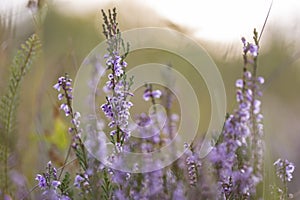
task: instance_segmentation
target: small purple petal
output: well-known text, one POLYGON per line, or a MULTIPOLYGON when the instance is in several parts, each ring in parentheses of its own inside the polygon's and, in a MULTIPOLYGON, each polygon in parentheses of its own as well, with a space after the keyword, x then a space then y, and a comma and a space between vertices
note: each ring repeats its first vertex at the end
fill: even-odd
POLYGON ((152 96, 155 98, 160 98, 161 94, 162 94, 160 90, 154 90, 156 91, 152 91, 152 96))
POLYGON ((258 77, 257 80, 259 84, 264 84, 264 78, 262 77, 258 77))
POLYGON ((236 82, 236 87, 239 88, 243 88, 243 80, 242 79, 238 79, 236 82))
POLYGON ((52 181, 52 184, 51 185, 55 188, 57 188, 60 184, 61 186, 61 182, 59 181, 54 181, 56 180, 52 181))
POLYGON ((60 91, 60 85, 61 84, 57 83, 52 87, 58 91, 60 91))

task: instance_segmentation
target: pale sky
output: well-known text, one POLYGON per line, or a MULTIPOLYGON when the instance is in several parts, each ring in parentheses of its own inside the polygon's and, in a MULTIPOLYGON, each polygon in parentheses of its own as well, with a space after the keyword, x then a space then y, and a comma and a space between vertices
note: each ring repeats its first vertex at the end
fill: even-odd
MULTIPOLYGON (((191 36, 201 39, 218 42, 222 42, 226 41, 230 42, 235 41, 242 36, 246 36, 248 38, 252 38, 252 32, 254 27, 261 29, 269 8, 271 0, 183 0, 117 0, 113 1, 105 0, 47 0, 65 12, 69 12, 82 15, 80 14, 90 13, 94 11, 98 11, 104 3, 110 2, 116 7, 125 5, 128 7, 133 4, 137 4, 154 10, 157 14, 174 23, 192 30, 191 36)), ((300 0, 274 0, 268 23, 269 24, 280 24, 291 36, 300 35, 300 0)), ((14 7, 24 7, 29 0, 0 0, 0 14, 14 7)), ((14 9, 15 15, 23 16, 22 9, 14 9)))
MULTIPOLYGON (((148 6, 154 10, 160 15, 170 20, 174 23, 194 30, 193 37, 216 41, 233 40, 242 36, 252 37, 252 32, 254 27, 261 29, 271 3, 271 0, 122 0, 116 1, 100 0, 76 0, 76 2, 69 0, 54 0, 58 2, 64 2, 68 5, 69 9, 85 12, 83 8, 92 9, 99 8, 101 3, 106 2, 111 2, 118 7, 119 4, 130 4, 139 3, 148 6)), ((300 35, 299 28, 294 26, 300 25, 300 0, 274 0, 268 23, 272 24, 277 24, 281 23, 284 28, 291 28, 293 32, 297 30, 300 35)))

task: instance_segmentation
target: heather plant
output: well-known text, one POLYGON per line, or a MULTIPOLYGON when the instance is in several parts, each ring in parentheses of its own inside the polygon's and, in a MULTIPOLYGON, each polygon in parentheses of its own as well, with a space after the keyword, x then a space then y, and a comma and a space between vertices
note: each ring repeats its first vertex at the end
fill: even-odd
POLYGON ((243 46, 243 53, 244 63, 242 79, 238 79, 236 82, 237 91, 236 92, 236 98, 238 105, 238 107, 233 114, 228 115, 225 121, 222 136, 210 155, 210 159, 216 169, 216 174, 220 196, 224 197, 227 199, 239 199, 248 198, 251 196, 255 196, 257 184, 261 182, 263 177, 262 173, 263 139, 263 128, 262 121, 263 117, 260 111, 260 107, 261 103, 259 97, 262 95, 260 89, 261 85, 265 80, 261 77, 257 77, 257 60, 259 43, 256 30, 254 30, 254 44, 246 42, 245 38, 242 38, 243 46), (250 150, 255 148, 255 151, 250 150))
MULTIPOLYGON (((150 153, 157 151, 172 142, 179 129, 180 121, 180 113, 175 113, 172 107, 176 96, 168 87, 158 87, 152 83, 145 83, 142 96, 134 96, 131 90, 134 82, 134 77, 128 77, 126 57, 129 53, 129 44, 124 41, 118 26, 116 9, 108 10, 108 14, 102 10, 103 19, 104 23, 102 27, 106 40, 105 66, 95 65, 95 72, 103 71, 106 76, 106 82, 98 96, 103 97, 102 102, 97 102, 97 112, 105 116, 106 120, 102 120, 94 126, 83 127, 81 122, 88 119, 81 115, 72 105, 74 99, 73 92, 73 80, 66 74, 58 79, 57 83, 52 87, 59 92, 57 98, 61 103, 59 108, 69 120, 69 132, 72 139, 62 167, 56 169, 50 160, 46 167, 46 171, 36 175, 37 186, 41 191, 40 199, 114 199, 118 200, 163 199, 224 199, 228 200, 239 199, 260 199, 264 196, 259 189, 264 179, 264 146, 263 115, 261 111, 262 86, 264 82, 264 78, 258 75, 258 61, 261 35, 254 29, 253 42, 249 42, 242 38, 242 48, 243 64, 241 77, 236 82, 236 106, 232 113, 226 115, 221 133, 212 142, 213 146, 211 151, 205 159, 201 157, 199 151, 202 141, 196 139, 191 143, 184 141, 184 154, 167 167, 162 167, 160 162, 150 164, 156 166, 154 171, 140 172, 141 169, 151 168, 148 161, 150 153), (104 143, 96 143, 101 132, 109 138, 109 144, 113 146, 113 153, 106 155, 107 162, 105 163, 96 159, 94 153, 88 150, 85 145, 88 144, 93 146, 98 154, 104 155, 104 143), (149 114, 144 112, 131 116, 131 108, 135 106, 130 98, 138 98, 151 107, 149 114), (144 162, 137 160, 128 160, 123 156, 124 152, 142 153, 144 162), (120 170, 123 166, 127 166, 127 162, 134 162, 132 171, 120 170), (76 171, 69 170, 67 164, 75 162, 76 171), (88 137, 96 137, 89 141, 88 137), (131 137, 138 134, 139 138, 131 137), (117 170, 114 166, 121 167, 117 170)), ((291 179, 295 166, 287 160, 278 159, 274 164, 277 175, 282 182, 282 186, 273 185, 273 197, 279 199, 287 199, 291 197, 288 191, 288 183, 291 179)), ((90 89, 95 90, 96 79, 91 76, 90 89)), ((176 81, 169 77, 165 80, 167 86, 175 83, 169 81, 176 81)), ((94 97, 88 97, 90 101, 94 97)))
POLYGON ((104 22, 103 27, 103 32, 107 40, 108 49, 107 47, 108 54, 105 55, 107 68, 111 72, 108 76, 108 80, 105 87, 107 91, 111 93, 106 98, 107 102, 101 106, 102 109, 106 116, 110 121, 108 125, 111 129, 113 129, 110 133, 111 141, 115 146, 121 152, 123 144, 130 138, 130 133, 127 126, 128 126, 129 110, 133 103, 127 100, 129 95, 130 96, 134 95, 130 93, 130 88, 132 84, 132 79, 128 80, 125 71, 127 64, 125 61, 126 56, 128 51, 129 45, 127 45, 127 52, 124 53, 124 55, 120 55, 121 45, 125 51, 124 43, 121 37, 121 34, 118 28, 118 24, 116 20, 117 13, 115 8, 113 11, 109 10, 109 15, 107 16, 105 12, 102 10, 104 22))

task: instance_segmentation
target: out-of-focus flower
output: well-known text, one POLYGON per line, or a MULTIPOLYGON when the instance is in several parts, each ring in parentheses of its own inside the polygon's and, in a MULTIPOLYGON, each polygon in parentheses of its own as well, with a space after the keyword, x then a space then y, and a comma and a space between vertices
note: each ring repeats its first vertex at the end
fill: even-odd
POLYGON ((292 175, 294 171, 295 167, 293 163, 292 163, 287 160, 278 159, 278 160, 274 162, 274 165, 276 169, 276 173, 279 178, 284 182, 289 181, 291 181, 293 177, 292 175))
POLYGON ((155 90, 153 91, 147 88, 144 93, 143 97, 145 101, 148 101, 152 98, 160 98, 160 97, 162 94, 160 90, 155 90))

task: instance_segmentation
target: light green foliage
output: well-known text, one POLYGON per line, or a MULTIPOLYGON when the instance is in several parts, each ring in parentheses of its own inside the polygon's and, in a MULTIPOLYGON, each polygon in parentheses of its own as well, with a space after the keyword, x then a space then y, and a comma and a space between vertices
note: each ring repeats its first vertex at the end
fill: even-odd
POLYGON ((1 170, 0 175, 0 190, 7 194, 8 192, 8 152, 12 150, 12 141, 15 137, 16 127, 16 117, 19 94, 19 90, 21 85, 21 81, 31 67, 34 58, 40 47, 40 41, 37 35, 33 34, 28 38, 24 44, 22 44, 20 49, 17 53, 10 68, 11 69, 7 92, 1 97, 0 106, 0 133, 1 139, 0 146, 1 144, 0 153, 1 154, 0 161, 1 170))
POLYGON ((50 143, 55 145, 59 150, 63 150, 67 148, 68 146, 69 140, 68 142, 67 132, 68 128, 65 124, 61 118, 57 117, 54 122, 54 130, 52 134, 48 135, 46 135, 46 141, 50 143))

